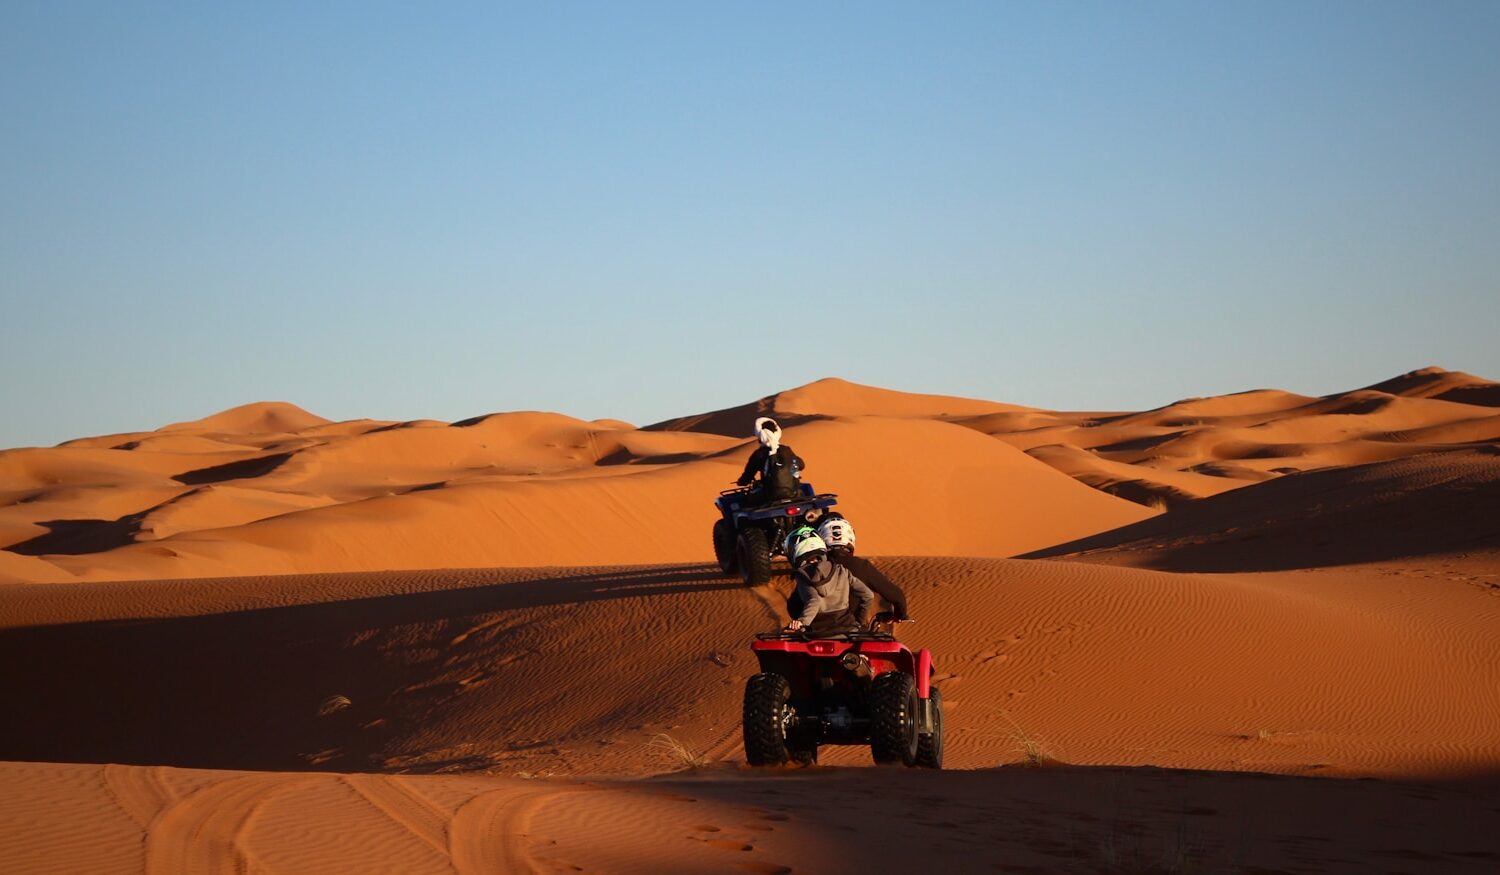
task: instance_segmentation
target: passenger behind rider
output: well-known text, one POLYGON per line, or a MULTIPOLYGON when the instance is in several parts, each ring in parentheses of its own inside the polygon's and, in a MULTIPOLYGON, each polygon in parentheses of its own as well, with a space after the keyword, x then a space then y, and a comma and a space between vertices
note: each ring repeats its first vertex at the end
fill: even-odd
POLYGON ((798 479, 806 464, 791 448, 780 443, 781 429, 774 419, 762 417, 755 421, 755 434, 761 445, 750 455, 742 474, 736 482, 740 486, 755 485, 746 497, 746 506, 758 506, 794 498, 799 494, 798 479))
POLYGON ((832 512, 825 517, 818 527, 817 534, 827 547, 830 561, 847 569, 857 578, 888 603, 895 620, 902 623, 909 620, 906 598, 902 589, 881 572, 867 559, 855 555, 855 533, 851 523, 839 513, 832 512))
POLYGON ((830 561, 826 545, 816 534, 807 534, 795 543, 790 554, 795 570, 794 576, 796 584, 794 597, 799 598, 802 606, 800 612, 794 615, 784 630, 795 631, 806 629, 816 632, 851 631, 864 628, 868 623, 870 610, 875 600, 874 593, 847 569, 830 561))

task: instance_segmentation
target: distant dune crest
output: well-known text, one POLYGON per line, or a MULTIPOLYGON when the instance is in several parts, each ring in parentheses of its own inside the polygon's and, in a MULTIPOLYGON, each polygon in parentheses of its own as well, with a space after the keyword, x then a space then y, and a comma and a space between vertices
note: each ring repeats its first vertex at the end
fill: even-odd
POLYGON ((1190 506, 1253 508, 1274 482, 1293 473, 1403 462, 1384 489, 1400 490, 1400 479, 1443 466, 1442 454, 1462 451, 1478 495, 1489 495, 1482 472, 1500 436, 1500 384, 1439 368, 1424 368, 1356 390, 1316 398, 1270 389, 1184 400, 1139 413, 1060 412, 967 398, 899 392, 828 378, 741 405, 637 428, 620 420, 585 420, 538 411, 492 413, 454 422, 331 421, 287 402, 256 402, 148 432, 77 439, 53 448, 0 451, 0 579, 34 582, 427 568, 688 562, 706 558, 712 496, 740 473, 755 416, 778 416, 790 444, 809 460, 808 480, 837 493, 872 551, 889 554, 1001 557, 1077 543, 1097 553, 1107 531, 1162 533, 1179 530, 1185 518, 1161 512, 1190 506))

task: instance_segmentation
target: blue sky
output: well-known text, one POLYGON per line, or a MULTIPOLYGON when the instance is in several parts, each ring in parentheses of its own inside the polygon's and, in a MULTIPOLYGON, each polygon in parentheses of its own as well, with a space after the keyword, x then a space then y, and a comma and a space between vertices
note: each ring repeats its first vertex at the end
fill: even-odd
POLYGON ((0 4, 0 446, 47 444, 83 435, 151 428, 253 400, 289 400, 330 418, 451 419, 508 408, 645 422, 730 405, 830 374, 872 384, 1062 408, 1146 408, 1182 397, 1273 386, 1314 394, 1347 389, 1432 363, 1500 379, 1500 3, 592 4, 0 4))

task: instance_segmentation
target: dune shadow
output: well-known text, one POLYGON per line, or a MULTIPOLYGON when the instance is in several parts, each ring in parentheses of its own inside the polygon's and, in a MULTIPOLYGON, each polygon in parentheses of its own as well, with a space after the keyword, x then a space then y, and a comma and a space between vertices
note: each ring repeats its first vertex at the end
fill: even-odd
MULTIPOLYGON (((657 455, 639 456, 622 447, 598 459, 596 464, 602 466, 631 465, 662 465, 696 461, 704 458, 704 454, 699 453, 685 452, 657 455)), ((734 452, 739 452, 738 447, 734 452)))
POLYGON ((239 479, 253 478, 263 476, 275 470, 291 458, 293 453, 287 452, 252 458, 201 468, 175 475, 172 479, 185 485, 201 485, 239 479))
POLYGON ((31 556, 54 555, 77 555, 107 551, 132 543, 148 510, 123 516, 115 520, 91 519, 68 519, 35 522, 49 530, 45 533, 3 548, 12 553, 31 556))
POLYGON ((756 417, 767 416, 774 417, 783 429, 831 418, 820 414, 797 414, 781 412, 755 404, 751 404, 703 414, 673 419, 642 426, 641 431, 680 431, 702 433, 742 439, 752 436, 753 425, 756 417))
POLYGON ((1167 514, 1025 554, 1017 558, 1055 558, 1097 552, 1133 553, 1142 567, 1181 572, 1269 571, 1344 565, 1500 547, 1500 527, 1492 510, 1500 504, 1500 469, 1488 457, 1500 453, 1493 447, 1463 448, 1402 460, 1300 472, 1172 506, 1167 514), (1429 478, 1404 476, 1418 464, 1442 463, 1453 458, 1452 472, 1429 478))
MULTIPOLYGON (((337 765, 367 769, 381 738, 415 727, 387 725, 372 733, 352 719, 359 709, 320 716, 320 704, 333 692, 347 693, 359 703, 391 696, 397 691, 430 684, 430 630, 471 629, 509 611, 552 606, 567 612, 590 602, 743 589, 739 581, 726 581, 715 566, 693 566, 656 572, 639 570, 574 575, 199 616, 32 626, 0 630, 0 696, 10 715, 0 723, 0 760, 122 763, 234 769, 297 770, 327 762, 309 758, 319 751, 338 749, 345 753, 337 765), (418 649, 427 663, 406 657, 418 649)), ((420 723, 419 709, 403 718, 420 723)))

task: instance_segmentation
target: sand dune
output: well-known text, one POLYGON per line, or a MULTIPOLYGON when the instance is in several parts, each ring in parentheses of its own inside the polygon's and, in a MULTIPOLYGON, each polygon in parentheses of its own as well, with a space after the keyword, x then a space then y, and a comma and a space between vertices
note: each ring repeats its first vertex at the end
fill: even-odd
POLYGON ((1021 406, 950 396, 907 393, 867 386, 835 378, 826 378, 804 386, 778 393, 745 405, 666 421, 649 426, 647 430, 670 431, 694 431, 738 437, 748 434, 747 426, 760 416, 773 416, 784 426, 817 417, 873 416, 903 418, 951 419, 1001 413, 1015 413, 1030 410, 1021 406))
POLYGON ((1433 367, 1426 367, 1372 385, 1365 388, 1386 393, 1411 397, 1436 398, 1464 403, 1496 406, 1500 398, 1500 384, 1470 374, 1433 367))
POLYGON ((1009 556, 1117 528, 1157 512, 1294 472, 1391 460, 1500 439, 1494 408, 1444 399, 1492 386, 1470 375, 1427 369, 1366 388, 1316 399, 1271 389, 1185 400, 1141 413, 1067 413, 944 396, 902 393, 828 379, 751 403, 639 429, 618 420, 585 421, 545 412, 498 412, 453 423, 356 420, 337 424, 285 403, 253 404, 150 432, 82 439, 54 448, 0 452, 0 545, 48 564, 9 564, 12 577, 30 567, 49 580, 59 568, 81 580, 508 565, 685 562, 703 558, 713 493, 734 477, 751 444, 745 435, 754 416, 771 413, 785 420, 789 442, 809 460, 809 481, 843 495, 844 509, 891 552, 924 555, 1009 556), (912 526, 913 515, 941 515, 943 525, 912 526))
POLYGON ((1500 504, 1500 449, 1487 445, 1476 448, 1450 448, 1392 461, 1308 472, 1206 499, 1180 514, 1174 513, 1037 552, 1036 556, 1074 556, 1084 560, 1184 571, 1211 571, 1309 568, 1430 555, 1473 553, 1480 555, 1500 554, 1500 522, 1494 511, 1500 504))
POLYGON ((1168 506, 1175 502, 1189 501, 1240 486, 1227 470, 1219 469, 1212 474, 1204 473, 1205 467, 1202 463, 1187 471, 1155 468, 1112 461, 1080 448, 1061 444, 1052 444, 1029 449, 1028 455, 1093 488, 1143 504, 1168 506))
POLYGON ((257 402, 228 409, 198 420, 170 424, 160 429, 167 432, 182 431, 234 434, 255 434, 292 433, 330 424, 330 421, 286 402, 257 402))
MULTIPOLYGON (((560 557, 587 564, 692 561, 704 557, 714 511, 709 499, 739 473, 738 459, 717 455, 685 463, 616 467, 617 476, 547 479, 481 477, 304 511, 233 528, 190 532, 96 554, 54 557, 52 561, 83 578, 163 577, 409 568, 555 564, 560 557)), ((1011 449, 961 428, 928 421, 823 421, 788 429, 787 441, 810 460, 809 475, 840 484, 841 504, 874 540, 902 553, 1005 556, 1145 518, 1152 511, 1092 490, 1011 449), (859 465, 886 445, 925 445, 935 455, 898 459, 880 469, 859 465), (938 527, 912 525, 912 519, 972 507, 973 513, 953 515, 938 527)))
MULTIPOLYGON (((0 765, 9 782, 0 800, 55 799, 61 822, 38 834, 12 807, 5 839, 11 861, 67 841, 135 872, 146 858, 232 866, 240 849, 261 846, 289 871, 348 870, 375 851, 414 869, 464 866, 463 804, 483 791, 502 820, 514 794, 605 792, 552 809, 524 848, 610 871, 649 871, 659 840, 732 839, 766 854, 727 858, 806 868, 836 846, 814 833, 740 839, 726 813, 763 801, 755 775, 739 772, 738 704, 750 633, 777 623, 774 594, 726 580, 704 566, 533 571, 507 570, 24 587, 10 591, 0 654, 11 665, 34 653, 66 654, 4 677, 0 695, 30 704, 28 720, 0 727, 0 759, 143 764, 138 767, 0 765), (650 798, 660 784, 619 781, 679 769, 664 736, 730 770, 697 772, 700 790, 671 793, 726 803, 679 808, 650 798), (311 774, 301 770, 453 774, 447 779, 311 774), (144 764, 267 770, 236 774, 147 769, 144 764), (111 826, 73 840, 68 829, 94 818, 111 826), (372 830, 355 850, 327 837, 372 830), (586 841, 568 842, 585 816, 595 826, 586 841), (316 828, 283 830, 315 809, 316 828)), ((929 797, 940 806, 910 830, 938 842, 957 821, 984 821, 988 804, 1064 810, 1085 786, 1105 793, 1091 817, 1120 817, 1121 798, 1146 799, 1161 830, 1180 828, 1187 796, 1216 815, 1280 786, 1298 811, 1344 796, 1305 785, 1246 784, 1235 771, 1330 777, 1377 776, 1356 804, 1412 798, 1447 803, 1411 805, 1404 843, 1365 848, 1421 848, 1425 871, 1443 871, 1457 852, 1495 854, 1491 835, 1437 822, 1470 804, 1463 782, 1500 769, 1500 739, 1489 717, 1500 705, 1500 606, 1478 575, 1399 562, 1361 571, 1188 575, 1062 562, 908 558, 884 562, 907 585, 917 620, 905 637, 935 650, 949 712, 949 766, 980 770, 1025 762, 1027 744, 1073 768, 960 780, 899 774, 857 783, 873 804, 881 781, 896 798, 929 797), (1196 776, 1163 779, 1157 767, 1202 769, 1196 776), (1422 781, 1416 792, 1385 781, 1422 781)), ((868 750, 831 748, 824 770, 788 775, 802 801, 859 792, 836 769, 868 765, 868 750)), ((1065 847, 1032 847, 1040 865, 1063 866, 1068 856, 1101 863, 1103 832, 1065 847)), ((979 828, 971 852, 1011 861, 1019 850, 979 828)), ((680 865, 714 865, 713 845, 671 845, 680 865)), ((1190 821, 1215 835, 1214 859, 1232 860, 1232 825, 1190 821)), ((1255 850, 1271 859, 1320 860, 1275 843, 1255 850)), ((1335 825, 1303 817, 1299 834, 1338 835, 1335 825)), ((1360 871, 1348 857, 1322 862, 1360 871)), ((491 824, 474 839, 505 835, 491 824)), ((472 852, 493 861, 500 848, 472 852)))
MULTIPOLYGON (((41 557, 85 580, 408 568, 694 561, 703 557, 715 513, 710 500, 738 475, 750 442, 706 433, 635 430, 538 412, 488 415, 448 426, 421 424, 363 428, 313 439, 295 436, 250 452, 190 454, 72 448, 21 451, 9 461, 17 469, 33 458, 64 464, 46 453, 91 454, 102 467, 87 478, 114 483, 112 503, 91 508, 69 503, 30 466, 28 502, 0 509, 9 516, 12 550, 41 557), (65 521, 66 538, 42 531, 41 520, 65 521)), ((821 417, 787 429, 787 441, 807 459, 809 480, 840 492, 844 509, 889 550, 916 554, 1011 555, 1143 519, 1151 510, 1088 488, 1007 446, 961 426, 914 417, 821 417), (945 518, 941 527, 912 524, 935 513, 945 518)), ((221 428, 226 420, 210 416, 208 428, 221 428)))
MULTIPOLYGON (((28 721, 0 728, 0 759, 173 764, 200 767, 362 770, 474 768, 578 774, 646 774, 664 766, 651 740, 662 731, 715 758, 739 757, 738 700, 753 661, 745 645, 753 632, 776 626, 782 611, 776 594, 744 587, 704 566, 398 573, 284 580, 272 588, 267 579, 33 587, 10 594, 0 657, 13 666, 35 653, 68 654, 0 680, 5 700, 33 703, 28 721), (351 701, 334 715, 319 713, 334 695, 351 701)), ((1500 736, 1489 717, 1500 707, 1500 605, 1479 575, 1396 563, 1366 571, 1196 576, 1077 563, 913 558, 885 561, 907 588, 916 621, 904 637, 933 649, 950 709, 950 764, 966 769, 1018 761, 1017 727, 1070 763, 1438 777, 1500 768, 1500 736)), ((865 765, 868 750, 835 748, 826 762, 865 765)))
POLYGON ((646 427, 539 412, 499 412, 456 422, 328 421, 286 403, 253 404, 161 429, 0 453, 0 696, 17 714, 0 725, 0 866, 7 871, 606 871, 879 871, 895 867, 1037 871, 1486 871, 1500 863, 1492 813, 1500 810, 1500 528, 1500 435, 1491 382, 1427 368, 1364 388, 1315 399, 1272 389, 1181 401, 1141 413, 1050 411, 822 381, 735 407, 646 427), (907 588, 915 618, 902 638, 933 650, 947 707, 948 773, 869 769, 868 749, 830 747, 813 770, 744 768, 738 716, 751 634, 781 624, 787 578, 749 589, 708 565, 711 498, 741 471, 751 418, 780 415, 813 483, 838 493, 868 553, 907 588))

